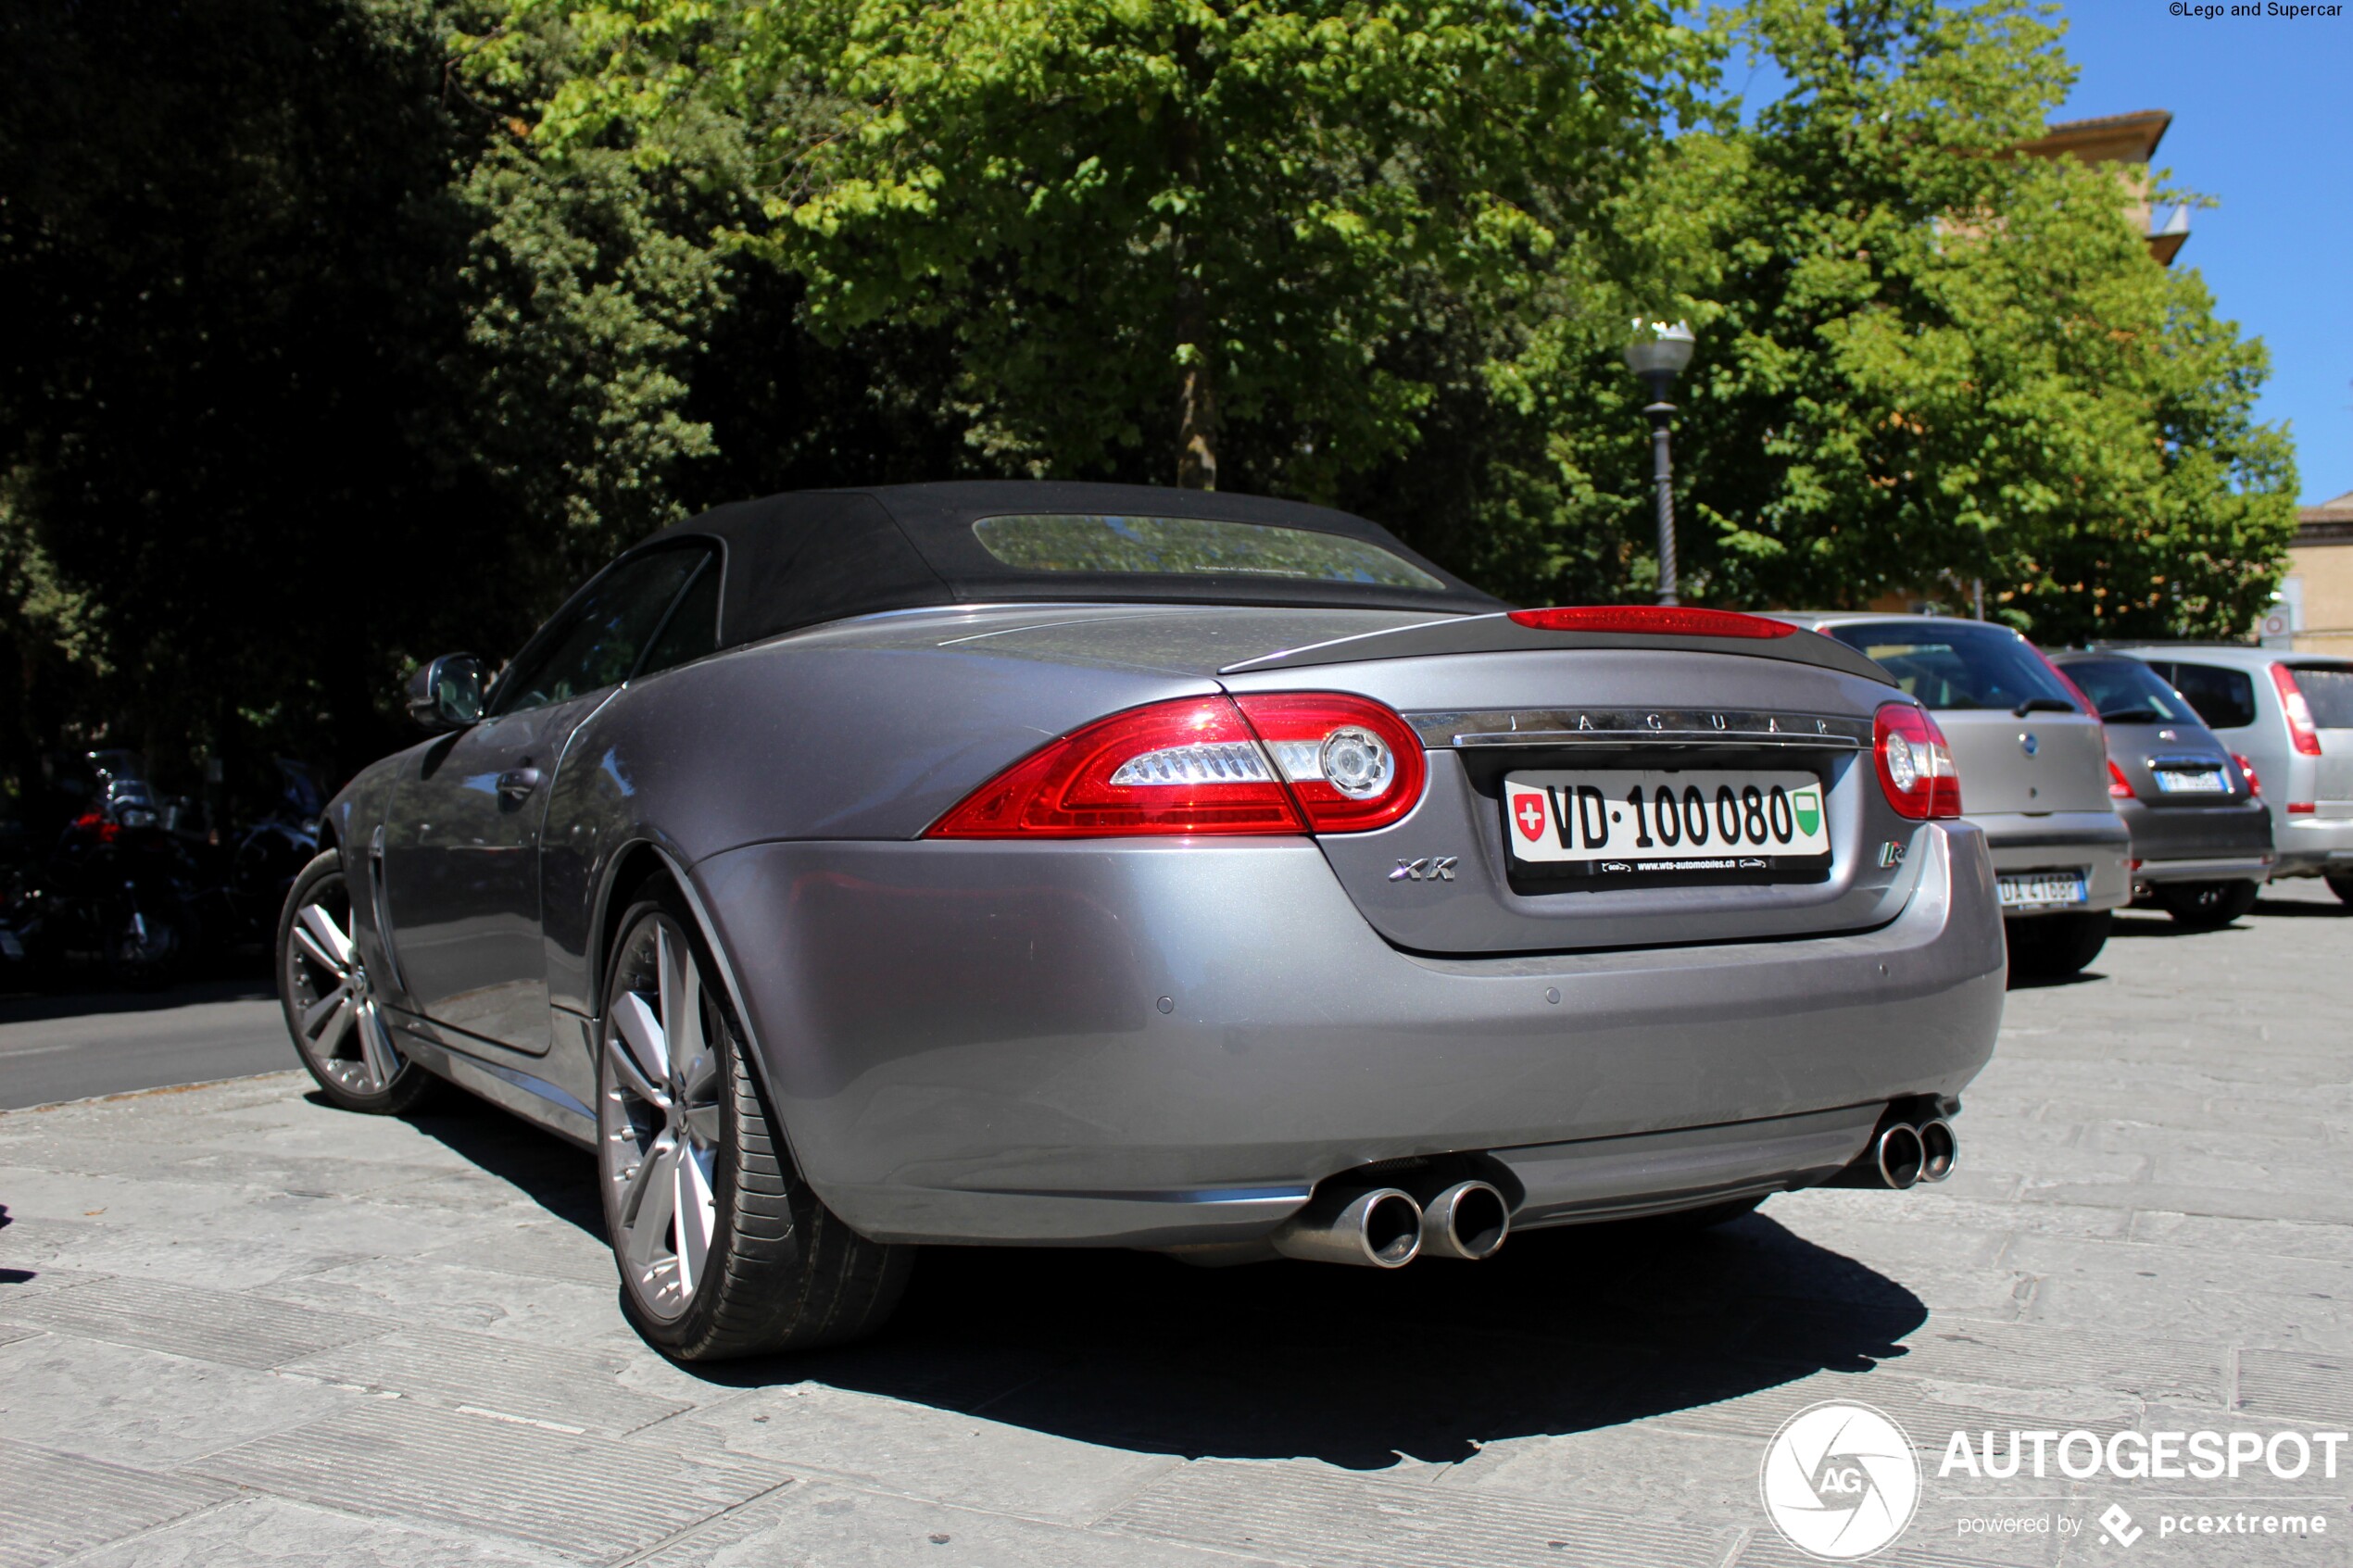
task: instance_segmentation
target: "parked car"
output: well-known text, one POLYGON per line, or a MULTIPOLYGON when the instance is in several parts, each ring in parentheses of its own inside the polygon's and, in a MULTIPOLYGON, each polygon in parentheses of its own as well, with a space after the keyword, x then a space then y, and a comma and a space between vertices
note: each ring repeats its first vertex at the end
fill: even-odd
POLYGON ((2225 925, 2250 911, 2273 864, 2271 817, 2259 795, 2260 776, 2248 760, 2235 757, 2204 723, 2190 704, 2146 664, 2120 654, 2078 651, 2055 654, 2052 661, 2094 704, 2106 726, 2111 796, 2131 834, 2134 895, 2167 910, 2178 923, 2199 928, 2225 925))
POLYGON ((1965 818, 1984 827, 1992 851, 2013 965, 2022 974, 2049 978, 2070 976, 2087 966, 2106 944, 2115 910, 2131 900, 2130 831, 2113 808, 2101 722, 2036 647, 2013 631, 1992 623, 1938 616, 1813 612, 1781 617, 1821 632, 1868 656, 1933 714, 1950 743, 1965 818))
POLYGON ((2339 899, 2353 904, 2353 659, 2286 652, 2243 645, 2180 643, 2102 645, 2107 650, 2141 659, 2183 695, 2218 736, 2256 768, 2272 821, 2275 852, 2273 877, 2322 876, 2339 899))
POLYGON ((1386 1267, 1491 1255, 1510 1230, 1643 1214, 1728 1220, 1773 1192, 1836 1180, 1893 1188, 1950 1171, 1959 1093, 1990 1057, 2003 1003, 2004 947, 1984 832, 1959 819, 1937 721, 1857 652, 1778 622, 1700 608, 1505 609, 1359 518, 1302 504, 1139 487, 1008 482, 798 495, 721 508, 632 548, 579 591, 495 678, 471 655, 431 660, 407 695, 434 737, 367 769, 332 800, 281 924, 280 975, 294 1044, 334 1104, 388 1113, 447 1078, 594 1149, 627 1314, 649 1342, 689 1361, 826 1342, 871 1329, 899 1295, 915 1243, 1144 1247, 1214 1262, 1282 1256, 1386 1267))

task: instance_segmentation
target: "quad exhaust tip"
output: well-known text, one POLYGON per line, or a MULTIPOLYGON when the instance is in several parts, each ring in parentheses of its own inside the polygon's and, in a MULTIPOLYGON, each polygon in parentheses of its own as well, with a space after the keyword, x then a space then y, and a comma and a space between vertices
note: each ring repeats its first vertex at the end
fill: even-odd
POLYGON ((1290 1218, 1269 1238, 1277 1253, 1295 1259, 1388 1269, 1401 1268, 1419 1255, 1424 1244, 1424 1212, 1415 1198, 1397 1187, 1341 1188, 1317 1193, 1301 1211, 1290 1218))
POLYGON ((1422 1208, 1421 1250, 1424 1255, 1479 1261, 1496 1254, 1509 1233, 1509 1205, 1499 1189, 1488 1182, 1466 1179, 1453 1184, 1428 1199, 1422 1208))
POLYGON ((1953 1173, 1957 1158, 1957 1137, 1950 1123, 1940 1118, 1931 1120, 1919 1125, 1918 1131, 1923 1152, 1919 1180, 1932 1183, 1944 1181, 1953 1173))
POLYGON ((1924 1143, 1919 1132, 1910 1125, 1899 1123, 1886 1127, 1880 1135, 1873 1147, 1878 1173, 1885 1186, 1897 1190, 1907 1190, 1921 1179, 1926 1160, 1924 1143))

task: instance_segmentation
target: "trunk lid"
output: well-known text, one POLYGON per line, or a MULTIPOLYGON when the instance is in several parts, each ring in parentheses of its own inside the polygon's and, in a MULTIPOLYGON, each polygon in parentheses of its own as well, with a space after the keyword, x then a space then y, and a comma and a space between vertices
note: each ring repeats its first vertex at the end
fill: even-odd
MULTIPOLYGON (((1559 647, 1470 621, 1445 632, 1427 626, 1249 661, 1219 674, 1236 695, 1332 689, 1369 697, 1403 714, 1425 745, 1430 778, 1418 807, 1389 828, 1318 839, 1338 877, 1365 918, 1393 944, 1429 954, 1504 954, 1801 937, 1874 927, 1901 911, 1915 873, 1903 857, 1920 826, 1894 813, 1879 784, 1870 751, 1874 712, 1894 695, 1869 665, 1809 633, 1768 652, 1717 639, 1581 638, 1559 647), (1621 813, 1612 834, 1634 832, 1621 792, 1637 772, 1651 790, 1701 791, 1701 819, 1714 834, 1717 790, 1774 780, 1818 789, 1817 808, 1829 863, 1799 865, 1804 856, 1711 855, 1729 864, 1711 871, 1627 873, 1601 869, 1616 860, 1563 868, 1534 865, 1513 850, 1512 798, 1537 792, 1556 810, 1580 785, 1609 790, 1605 803, 1621 813), (1769 859, 1773 866, 1741 870, 1738 860, 1769 859)), ((1543 833, 1577 834, 1549 822, 1543 833)))

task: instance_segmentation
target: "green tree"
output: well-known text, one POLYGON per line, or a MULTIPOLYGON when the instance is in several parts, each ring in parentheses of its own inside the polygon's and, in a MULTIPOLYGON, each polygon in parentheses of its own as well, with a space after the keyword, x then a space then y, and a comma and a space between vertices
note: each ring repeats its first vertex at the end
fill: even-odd
MULTIPOLYGON (((2006 1, 1854 0, 1830 6, 1763 0, 1729 19, 1736 39, 1769 52, 1792 84, 1754 123, 1669 173, 1708 172, 1723 237, 1686 296, 1705 345, 1688 383, 1677 451, 1696 520, 1691 558, 1697 591, 1718 602, 1856 605, 1890 591, 1928 590, 1965 604, 1969 581, 1981 578, 2005 617, 2044 637, 2240 633, 2268 599, 2293 521, 2294 468, 2284 435, 2252 420, 2264 352, 2221 320, 2196 270, 2162 269, 2129 222, 2120 171, 2011 157, 2009 149, 2036 136, 2070 80, 2054 22, 2006 1)), ((1666 199, 1697 195, 1668 180, 1666 199)))
MULTIPOLYGON (((945 332, 970 441, 998 468, 1064 473, 1141 471, 1211 485, 1239 452, 1252 483, 1314 495, 1411 445, 1437 387, 1405 368, 1434 297, 1457 313, 1498 310, 1543 285, 1660 129, 1693 41, 1655 5, 1394 4, 1365 0, 1023 0, 986 6, 875 0, 713 6, 693 0, 583 6, 515 0, 525 25, 556 15, 591 64, 550 95, 535 134, 552 151, 624 144, 647 164, 703 156, 713 119, 737 121, 752 155, 759 214, 731 234, 743 250, 806 281, 805 318, 831 339, 879 323, 945 332)), ((490 42, 486 76, 503 69, 500 41, 490 42)))

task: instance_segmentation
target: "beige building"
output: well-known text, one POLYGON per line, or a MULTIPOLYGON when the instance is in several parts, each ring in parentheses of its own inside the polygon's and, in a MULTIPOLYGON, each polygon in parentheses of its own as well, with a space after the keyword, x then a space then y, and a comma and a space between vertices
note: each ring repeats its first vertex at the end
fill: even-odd
POLYGON ((2169 110, 2151 110, 2050 124, 2044 136, 2017 149, 2024 156, 2045 158, 2070 157, 2089 165, 2115 164, 2133 202, 2128 215, 2145 237, 2156 260, 2169 267, 2189 234, 2189 207, 2174 206, 2160 223, 2150 198, 2150 169, 2158 144, 2173 118, 2169 110))
POLYGON ((2320 506, 2299 509, 2297 532, 2289 550, 2290 566, 2282 595, 2294 618, 2293 647, 2297 651, 2353 655, 2353 491, 2320 506))

